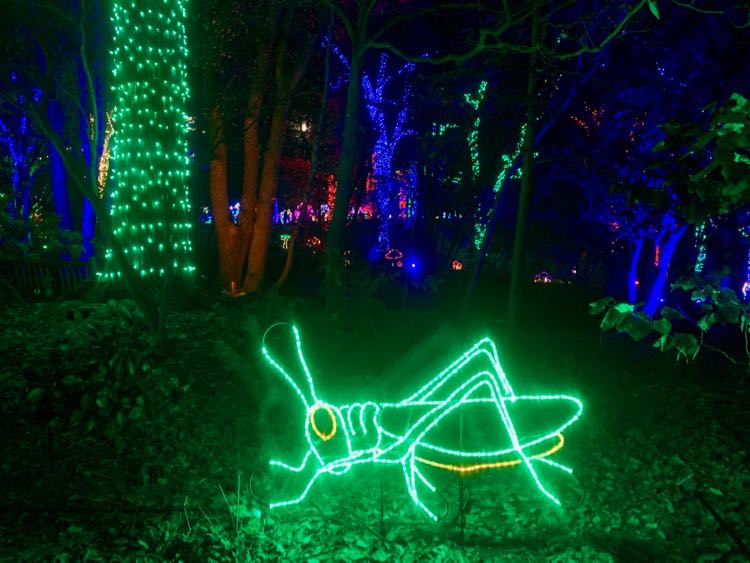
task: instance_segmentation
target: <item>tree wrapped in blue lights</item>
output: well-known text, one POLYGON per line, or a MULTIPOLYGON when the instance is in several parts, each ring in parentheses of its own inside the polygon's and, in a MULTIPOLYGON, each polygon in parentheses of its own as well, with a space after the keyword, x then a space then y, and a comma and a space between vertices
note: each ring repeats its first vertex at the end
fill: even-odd
POLYGON ((410 90, 408 81, 402 89, 398 97, 388 96, 387 87, 395 78, 403 76, 408 78, 415 68, 415 63, 402 63, 389 73, 389 61, 391 57, 385 52, 380 52, 377 73, 372 77, 364 72, 362 78, 362 89, 365 97, 365 101, 376 135, 373 157, 373 171, 376 187, 376 203, 379 220, 378 237, 378 246, 384 250, 390 248, 390 222, 397 214, 394 204, 396 198, 395 189, 395 181, 392 169, 392 164, 395 148, 403 138, 414 133, 407 125, 410 90), (395 121, 389 114, 396 114, 395 121))
MULTIPOLYGON (((373 73, 362 72, 361 85, 364 99, 375 135, 375 141, 373 149, 373 174, 375 181, 375 201, 378 218, 378 247, 384 251, 390 248, 391 221, 398 215, 395 204, 397 198, 395 177, 392 168, 393 159, 396 147, 401 140, 415 132, 408 127, 410 91, 408 79, 415 69, 415 64, 411 62, 394 62, 392 56, 384 51, 379 54, 377 70, 373 73), (398 87, 397 79, 401 79, 401 88, 398 87)), ((346 70, 350 70, 350 61, 336 45, 332 45, 333 51, 346 70)))
POLYGON ((10 84, 15 90, 13 94, 17 112, 0 113, 0 144, 6 156, 10 181, 10 192, 0 194, 4 201, 0 201, 12 219, 28 222, 30 217, 32 204, 31 190, 34 178, 41 169, 43 163, 42 156, 44 145, 41 138, 31 125, 29 116, 30 104, 39 104, 42 92, 37 88, 24 88, 17 73, 10 72, 10 84))

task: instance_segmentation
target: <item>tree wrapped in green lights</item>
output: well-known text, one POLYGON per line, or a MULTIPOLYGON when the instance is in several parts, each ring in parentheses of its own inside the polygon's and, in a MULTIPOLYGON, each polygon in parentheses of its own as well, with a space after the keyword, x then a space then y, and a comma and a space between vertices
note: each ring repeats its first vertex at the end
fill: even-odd
MULTIPOLYGON (((189 95, 186 64, 188 54, 185 25, 187 0, 162 0, 156 1, 114 1, 112 20, 114 25, 113 70, 114 125, 111 221, 115 236, 122 246, 128 265, 145 278, 162 277, 169 273, 185 274, 192 272, 188 186, 188 163, 186 103, 189 95)), ((119 278, 122 274, 112 252, 108 249, 106 271, 100 275, 105 279, 119 278)))

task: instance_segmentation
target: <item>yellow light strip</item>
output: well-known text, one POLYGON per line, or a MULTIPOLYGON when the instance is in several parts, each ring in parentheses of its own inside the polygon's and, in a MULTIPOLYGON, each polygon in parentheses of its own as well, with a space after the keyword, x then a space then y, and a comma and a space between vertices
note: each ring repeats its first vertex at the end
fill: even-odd
MULTIPOLYGON (((110 140, 114 131, 111 111, 106 113, 106 123, 101 155, 98 166, 97 184, 99 197, 103 198, 105 194, 105 186, 109 170, 110 156, 110 140)), ((91 119, 93 120, 93 115, 91 119)))
POLYGON ((324 441, 324 442, 329 440, 336 434, 337 428, 337 423, 335 415, 330 406, 326 405, 316 405, 310 411, 310 423, 312 428, 316 435, 324 441), (319 430, 314 420, 315 413, 321 408, 326 410, 331 420, 332 426, 330 433, 324 433, 319 430))
MULTIPOLYGON (((497 462, 473 464, 471 465, 463 465, 445 464, 431 460, 417 457, 416 460, 425 464, 462 474, 469 473, 486 469, 504 468, 519 465, 523 462, 521 459, 497 462)), ((530 459, 538 459, 547 457, 562 449, 564 442, 564 438, 562 434, 558 433, 559 441, 551 448, 545 452, 530 457, 530 459)))

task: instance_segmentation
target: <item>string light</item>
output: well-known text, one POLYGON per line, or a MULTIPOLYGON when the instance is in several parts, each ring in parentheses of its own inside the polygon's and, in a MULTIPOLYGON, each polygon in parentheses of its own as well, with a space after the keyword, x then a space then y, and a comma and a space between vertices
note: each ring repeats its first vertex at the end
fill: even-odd
MULTIPOLYGON (((111 159, 113 188, 111 212, 114 234, 122 244, 130 266, 144 277, 163 276, 170 269, 185 274, 196 269, 191 265, 190 208, 188 189, 189 155, 186 138, 190 119, 185 110, 189 92, 187 81, 186 0, 168 0, 147 3, 149 7, 130 1, 117 0, 113 3, 114 47, 112 51, 113 67, 113 90, 116 108, 113 117, 114 133, 111 159)), ((107 279, 121 276, 111 261, 112 252, 108 249, 106 270, 100 277, 107 279)))
POLYGON ((310 249, 314 252, 321 252, 323 249, 323 243, 320 237, 314 235, 307 238, 304 243, 304 246, 310 249))
POLYGON ((375 196, 379 220, 378 229, 378 244, 381 249, 387 249, 390 243, 390 225, 394 214, 391 209, 395 182, 391 171, 394 152, 399 140, 415 132, 406 127, 410 89, 407 82, 397 100, 389 99, 386 95, 386 87, 397 76, 403 75, 410 76, 416 64, 407 62, 389 73, 389 57, 385 51, 380 54, 378 70, 375 78, 371 78, 364 72, 362 76, 362 85, 366 106, 377 135, 374 148, 373 161, 373 173, 376 185, 375 196), (386 109, 394 106, 398 108, 395 121, 390 127, 386 109))
POLYGON ((534 283, 538 284, 539 283, 548 284, 552 282, 552 277, 547 271, 543 271, 536 274, 533 279, 534 283))
POLYGON ((321 404, 315 407, 310 413, 310 424, 312 429, 319 438, 325 442, 335 436, 337 428, 336 418, 333 411, 329 405, 321 404), (331 430, 327 433, 322 432, 318 427, 315 420, 315 415, 319 410, 325 410, 329 417, 331 428, 331 430))
MULTIPOLYGON (((501 167, 498 173, 493 189, 495 197, 499 197, 499 193, 503 186, 507 176, 519 155, 525 139, 526 133, 526 124, 523 124, 520 130, 518 142, 511 153, 501 155, 501 167)), ((477 217, 475 223, 475 231, 474 244, 476 249, 480 249, 485 238, 490 213, 489 209, 483 211, 480 207, 477 211, 477 217)), ((520 179, 520 167, 512 177, 514 179, 520 179)), ((537 157, 535 152, 534 157, 537 157)))
POLYGON ((562 448, 564 441, 561 433, 581 416, 583 406, 580 400, 568 395, 516 395, 503 371, 495 345, 489 338, 483 338, 442 371, 433 377, 413 394, 398 402, 387 403, 359 402, 336 406, 324 401, 317 395, 312 375, 304 358, 298 328, 290 325, 275 325, 266 332, 262 349, 263 355, 269 365, 291 386, 306 412, 304 431, 308 449, 300 463, 293 465, 280 460, 271 460, 270 465, 298 474, 312 464, 313 472, 297 496, 270 504, 271 509, 300 503, 306 498, 316 480, 325 475, 340 475, 348 473, 353 467, 368 464, 401 466, 408 493, 415 505, 433 521, 439 518, 422 498, 428 491, 436 493, 436 487, 419 468, 421 464, 461 474, 504 467, 523 466, 540 492, 556 505, 561 503, 543 484, 534 465, 540 463, 571 474, 572 469, 546 458, 562 448), (492 450, 471 450, 451 448, 429 441, 428 437, 458 408, 470 409, 491 406, 497 411, 502 426, 497 426, 510 440, 511 447, 492 450), (524 405, 561 402, 572 407, 575 412, 546 433, 527 438, 521 436, 516 429, 509 407, 519 408, 524 405), (296 370, 290 371, 272 356, 265 344, 267 333, 279 326, 290 327, 296 353, 296 370), (384 414, 407 413, 408 422, 395 429, 386 423, 384 414), (330 417, 330 430, 325 432, 319 428, 314 416, 322 410, 330 417), (536 454, 530 452, 556 438, 556 443, 544 452, 536 454), (433 458, 442 456, 452 459, 456 463, 444 463, 433 458))
POLYGON ((701 273, 703 272, 706 255, 706 240, 707 236, 706 229, 706 221, 703 221, 701 224, 696 226, 695 229, 696 260, 694 268, 694 273, 701 273))
MULTIPOLYGON (((487 81, 481 81, 475 95, 464 93, 464 100, 469 104, 476 115, 467 138, 469 148, 473 178, 476 182, 480 176, 479 131, 481 120, 479 109, 485 97, 487 88, 487 81)), ((519 138, 512 152, 508 154, 501 155, 501 166, 493 186, 493 192, 497 198, 507 177, 520 153, 525 138, 526 128, 525 124, 520 129, 519 138)), ((474 245, 476 249, 480 250, 485 237, 491 209, 483 209, 480 203, 476 213, 476 217, 474 225, 474 245)), ((520 169, 511 177, 515 179, 520 178, 520 169)), ((440 134, 444 133, 443 125, 441 126, 440 134)))
POLYGON ((113 125, 112 114, 111 112, 106 112, 106 123, 102 147, 102 151, 98 165, 97 172, 97 184, 98 194, 100 198, 104 198, 106 181, 108 176, 110 159, 110 143, 111 137, 114 131, 113 125))
MULTIPOLYGON (((397 99, 392 96, 393 88, 391 84, 396 77, 409 77, 417 66, 411 62, 406 62, 394 68, 387 52, 381 51, 376 74, 372 77, 366 72, 362 73, 361 84, 364 100, 375 131, 376 137, 372 159, 373 163, 373 174, 375 181, 375 201, 379 220, 377 237, 379 249, 384 250, 390 246, 391 221, 396 214, 391 210, 394 193, 394 180, 391 168, 395 149, 401 139, 416 132, 407 127, 410 92, 410 85, 406 79, 397 99), (392 108, 397 108, 395 119, 391 118, 392 108)), ((351 68, 349 59, 336 44, 330 43, 330 49, 348 73, 351 68)), ((327 39, 323 39, 322 43, 324 47, 328 46, 327 39)))
MULTIPOLYGON (((29 126, 29 118, 27 112, 21 109, 18 115, 0 116, 0 145, 5 147, 10 166, 10 180, 11 192, 0 194, 0 198, 8 197, 6 208, 9 215, 14 218, 26 220, 32 216, 34 203, 30 201, 28 195, 35 176, 41 168, 37 162, 40 158, 38 152, 40 145, 39 140, 33 128, 29 126)), ((33 88, 29 97, 19 92, 14 96, 19 107, 23 108, 30 101, 35 104, 39 102, 42 94, 41 89, 33 88)), ((16 72, 10 71, 10 82, 20 88, 16 72)), ((6 155, 2 155, 4 161, 6 155)))
POLYGON ((384 254, 384 258, 390 263, 392 268, 400 268, 404 265, 402 260, 404 256, 403 252, 398 249, 391 248, 384 254))
POLYGON ((465 101, 471 106, 476 115, 468 136, 468 142, 471 160, 472 172, 475 180, 478 179, 480 171, 479 151, 478 142, 479 130, 481 119, 479 112, 479 108, 485 96, 488 83, 487 81, 480 82, 476 95, 471 95, 469 92, 464 94, 465 101))
MULTIPOLYGON (((747 300, 750 296, 750 247, 748 247, 745 268, 745 280, 741 287, 741 294, 743 299, 747 300)), ((742 239, 746 240, 750 239, 750 225, 747 225, 738 229, 742 239)))
MULTIPOLYGON (((458 473, 462 475, 488 469, 506 468, 521 465, 522 459, 517 459, 487 463, 483 463, 467 465, 459 465, 442 463, 423 458, 417 457, 417 461, 436 467, 458 473)), ((530 459, 540 459, 545 458, 559 451, 564 445, 564 438, 562 434, 557 434, 558 442, 545 452, 531 456, 530 459)))

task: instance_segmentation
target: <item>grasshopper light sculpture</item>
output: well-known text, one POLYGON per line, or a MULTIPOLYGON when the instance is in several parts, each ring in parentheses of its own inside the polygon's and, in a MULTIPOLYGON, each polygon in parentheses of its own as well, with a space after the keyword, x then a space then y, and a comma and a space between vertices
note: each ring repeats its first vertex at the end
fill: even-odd
POLYGON ((482 338, 457 359, 411 395, 398 402, 378 403, 370 401, 338 405, 327 403, 317 395, 312 376, 303 355, 299 332, 295 326, 283 324, 270 327, 264 337, 262 352, 268 362, 295 391, 306 411, 304 433, 309 448, 297 466, 278 460, 270 460, 270 465, 295 474, 305 474, 308 481, 297 496, 270 504, 273 509, 298 503, 305 499, 316 480, 325 475, 344 475, 356 466, 367 464, 387 464, 401 467, 409 496, 420 510, 433 521, 439 518, 422 498, 436 491, 436 487, 420 469, 429 466, 462 474, 501 467, 523 466, 539 491, 553 503, 561 504, 542 482, 534 465, 544 464, 570 474, 572 469, 547 458, 563 446, 563 431, 581 416, 582 404, 579 399, 566 395, 516 395, 511 387, 500 363, 496 347, 490 338, 482 338), (509 439, 509 447, 486 451, 443 446, 433 441, 430 437, 455 409, 479 406, 494 408, 499 416, 498 433, 509 439), (574 413, 553 429, 527 438, 519 435, 511 415, 521 405, 563 402, 574 413), (268 332, 282 325, 290 329, 297 360, 296 370, 290 371, 271 355, 265 343, 268 332), (387 419, 407 418, 395 429, 387 419), (409 413, 406 417, 391 416, 400 413, 409 413))

